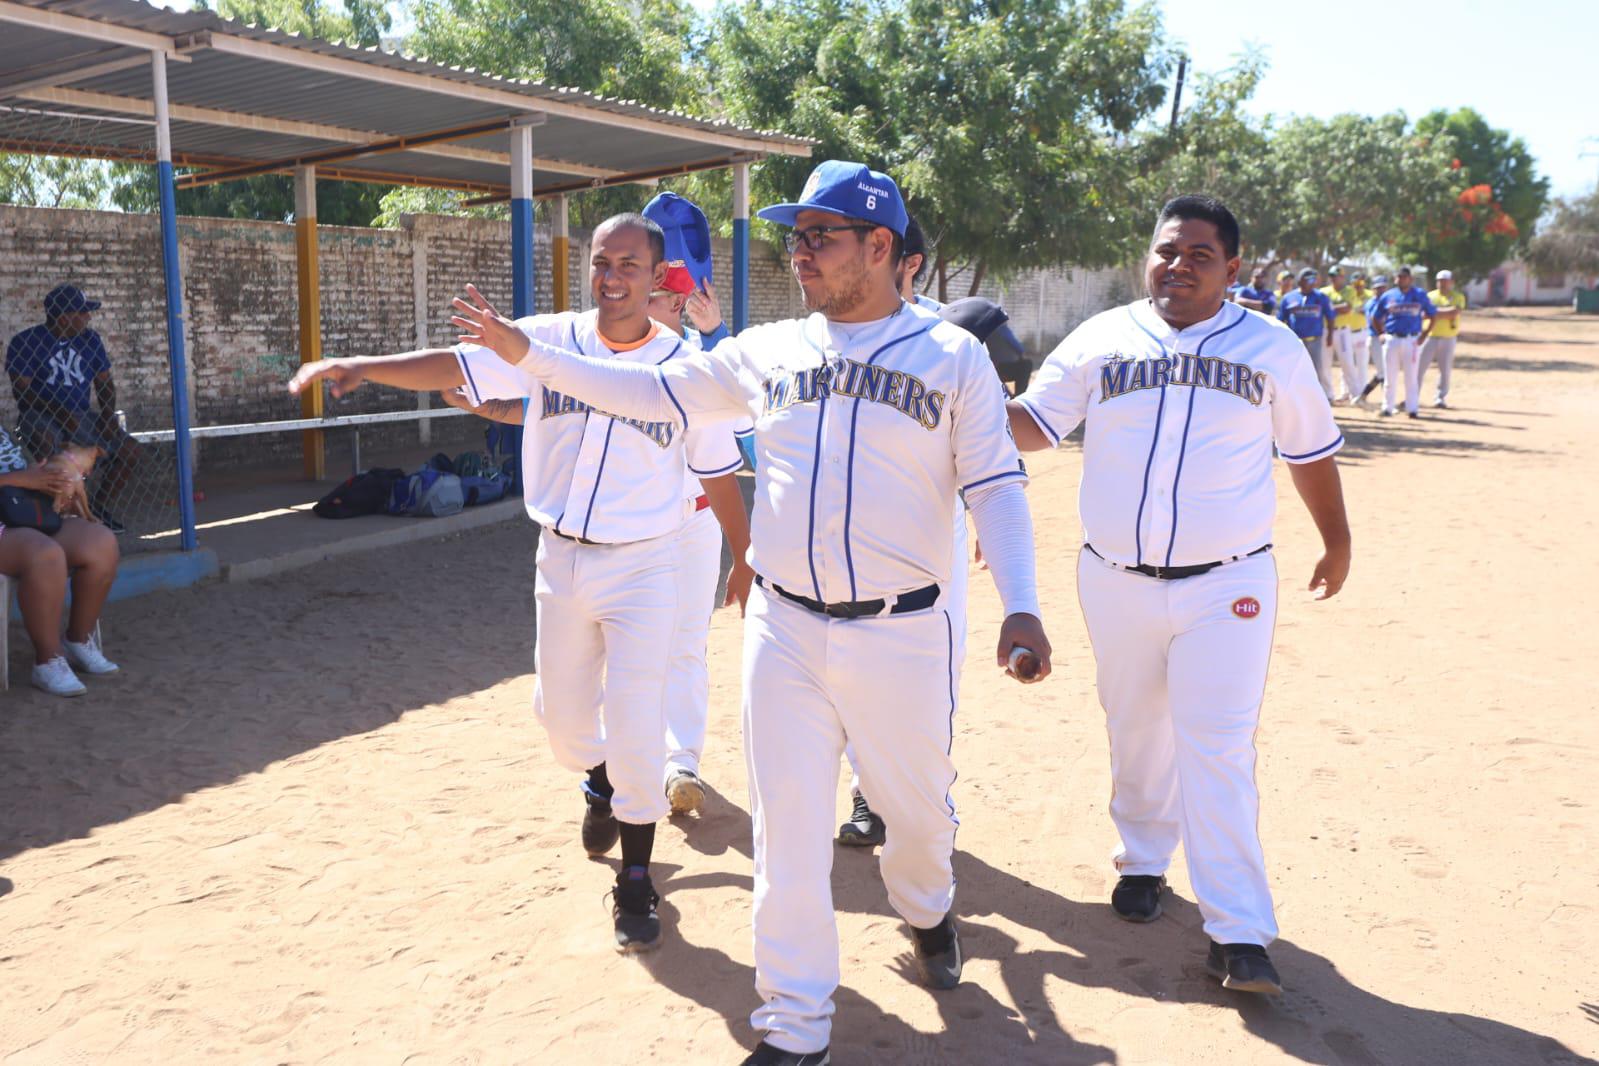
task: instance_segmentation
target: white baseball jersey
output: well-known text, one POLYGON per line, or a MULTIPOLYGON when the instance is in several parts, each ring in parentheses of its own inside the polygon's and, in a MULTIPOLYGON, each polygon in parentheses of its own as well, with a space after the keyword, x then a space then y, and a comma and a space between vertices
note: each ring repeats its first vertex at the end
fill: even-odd
POLYGON ((986 351, 969 333, 914 305, 903 304, 895 316, 859 327, 831 323, 822 315, 750 328, 712 350, 665 362, 657 369, 675 404, 692 430, 698 421, 746 413, 754 418, 759 456, 752 526, 751 566, 766 579, 788 590, 829 603, 891 596, 951 579, 950 507, 956 492, 1010 478, 1025 479, 986 351))
POLYGON ((1215 316, 1182 330, 1172 330, 1145 300, 1101 313, 1079 326, 1048 357, 1019 401, 1054 444, 1085 422, 1083 475, 1079 504, 1086 540, 1105 560, 1124 565, 1185 566, 1242 556, 1271 542, 1276 497, 1272 477, 1272 444, 1290 464, 1314 461, 1335 453, 1344 444, 1303 343, 1282 323, 1226 302, 1215 316))
MULTIPOLYGON (((466 393, 474 406, 493 399, 526 399, 522 455, 525 506, 532 521, 566 535, 602 543, 626 543, 674 533, 692 512, 692 500, 685 502, 685 470, 727 472, 741 463, 730 425, 685 433, 678 421, 646 422, 615 417, 553 390, 486 348, 464 344, 455 349, 465 378, 466 393)), ((597 311, 533 315, 515 323, 527 336, 596 357, 660 364, 691 351, 674 333, 659 327, 641 344, 615 350, 597 333, 597 311)))

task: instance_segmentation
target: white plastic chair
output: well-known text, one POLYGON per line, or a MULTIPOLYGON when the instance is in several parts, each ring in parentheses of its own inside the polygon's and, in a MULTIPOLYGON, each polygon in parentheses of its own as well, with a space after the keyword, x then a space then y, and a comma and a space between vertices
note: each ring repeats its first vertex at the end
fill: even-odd
MULTIPOLYGON (((0 575, 0 691, 9 690, 9 631, 13 591, 11 579, 5 575, 0 575)), ((97 622, 94 633, 96 642, 100 641, 101 627, 97 622)))

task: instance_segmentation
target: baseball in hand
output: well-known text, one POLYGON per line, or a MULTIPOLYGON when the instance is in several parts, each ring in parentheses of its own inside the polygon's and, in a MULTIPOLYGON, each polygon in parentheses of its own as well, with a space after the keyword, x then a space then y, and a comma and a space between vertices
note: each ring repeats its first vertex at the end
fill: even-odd
POLYGON ((1007 670, 1009 674, 1024 683, 1031 683, 1038 680, 1040 662, 1037 653, 1031 649, 1017 645, 1010 652, 1007 670))

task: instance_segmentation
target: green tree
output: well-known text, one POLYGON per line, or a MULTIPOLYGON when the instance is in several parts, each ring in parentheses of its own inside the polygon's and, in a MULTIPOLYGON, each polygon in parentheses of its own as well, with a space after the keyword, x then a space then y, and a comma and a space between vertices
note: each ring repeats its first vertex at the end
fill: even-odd
MULTIPOLYGON (((986 275, 1057 263, 1104 265, 1123 260, 1133 204, 1128 192, 1147 160, 1137 131, 1162 103, 1171 62, 1154 8, 1111 0, 993 0, 954 3, 932 0, 749 0, 717 10, 707 49, 713 84, 731 119, 743 125, 780 129, 819 140, 815 159, 851 157, 893 175, 933 244, 941 294, 959 272, 965 287, 974 292, 986 275)), ((767 202, 795 196, 814 160, 768 161, 757 171, 756 199, 767 202)))
POLYGON ((196 0, 195 9, 214 10, 224 18, 333 42, 365 47, 376 47, 392 26, 392 18, 383 0, 342 0, 342 13, 320 0, 219 0, 214 5, 208 0, 196 0))
MULTIPOLYGON (((416 30, 404 40, 407 52, 432 60, 675 110, 703 111, 706 96, 704 79, 693 60, 700 46, 700 26, 687 0, 419 0, 415 8, 416 30)), ((572 224, 590 227, 617 211, 638 209, 646 198, 636 186, 574 193, 570 203, 572 224)), ((444 192, 397 191, 385 202, 381 218, 390 225, 402 214, 417 209, 455 211, 466 197, 444 192)))
MULTIPOLYGON (((267 174, 176 191, 175 204, 180 215, 275 221, 288 221, 294 218, 293 178, 287 175, 267 174)), ((383 199, 395 186, 335 180, 317 181, 317 216, 320 224, 364 227, 373 225, 383 209, 383 199)), ((159 193, 155 168, 143 165, 115 165, 117 181, 110 198, 119 209, 132 212, 156 212, 159 208, 159 193)))
POLYGON ((103 208, 113 184, 110 165, 99 161, 57 156, 3 153, 0 157, 0 202, 29 206, 83 209, 103 208))
POLYGON ((1526 259, 1537 270, 1547 273, 1577 273, 1599 277, 1599 185, 1585 195, 1555 201, 1546 222, 1528 245, 1526 259))
MULTIPOLYGON (((1193 193, 1214 196, 1226 203, 1239 220, 1245 259, 1270 257, 1291 226, 1285 186, 1285 173, 1272 153, 1272 120, 1255 118, 1243 109, 1265 73, 1264 59, 1252 52, 1231 69, 1216 74, 1196 73, 1190 82, 1189 101, 1173 129, 1156 131, 1145 148, 1158 163, 1145 170, 1137 188, 1144 204, 1160 204, 1174 196, 1193 193)), ((1148 218, 1143 218, 1137 237, 1147 240, 1148 218)))
POLYGON ((1454 194, 1448 142, 1414 135, 1402 113, 1380 116, 1339 115, 1327 120, 1296 116, 1286 122, 1271 137, 1271 158, 1278 171, 1276 182, 1283 195, 1284 218, 1275 248, 1284 257, 1323 265, 1394 244, 1402 234, 1452 209, 1454 194))
POLYGON ((1535 162, 1525 143, 1507 131, 1493 128, 1475 109, 1462 108, 1453 112, 1433 111, 1416 122, 1417 135, 1441 144, 1454 158, 1453 188, 1455 207, 1421 219, 1404 230, 1397 245, 1400 255, 1435 268, 1451 268, 1460 278, 1482 277, 1525 245, 1547 203, 1549 182, 1537 174, 1535 162))

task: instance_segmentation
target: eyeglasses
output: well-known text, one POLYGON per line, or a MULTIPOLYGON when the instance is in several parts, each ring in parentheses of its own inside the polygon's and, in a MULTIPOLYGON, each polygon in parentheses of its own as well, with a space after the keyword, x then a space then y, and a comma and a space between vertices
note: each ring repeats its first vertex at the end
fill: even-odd
POLYGON ((819 251, 828 242, 827 234, 842 231, 869 232, 879 227, 870 225, 850 224, 849 225, 815 226, 799 229, 793 229, 784 235, 783 242, 788 252, 792 254, 802 242, 809 251, 819 251))

